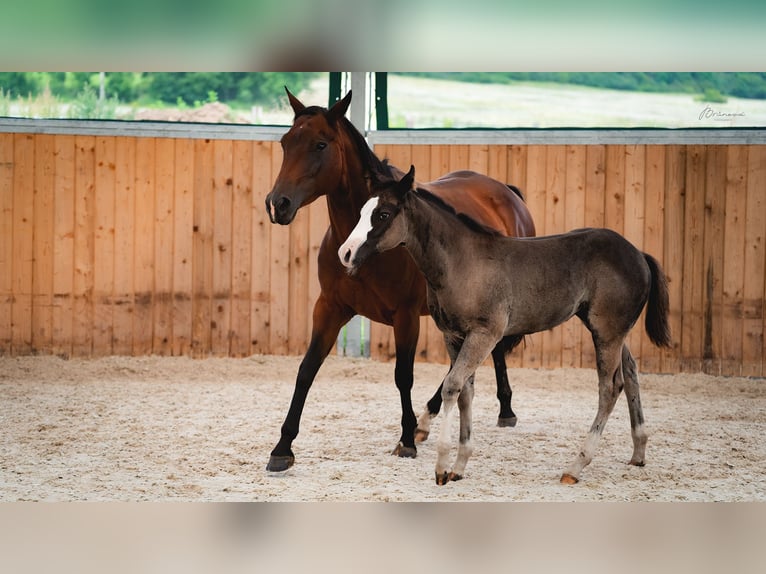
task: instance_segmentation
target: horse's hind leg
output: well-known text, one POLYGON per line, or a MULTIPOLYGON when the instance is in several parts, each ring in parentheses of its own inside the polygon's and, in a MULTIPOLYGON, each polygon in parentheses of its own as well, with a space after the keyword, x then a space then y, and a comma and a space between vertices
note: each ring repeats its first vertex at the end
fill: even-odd
POLYGON ((596 344, 597 367, 599 382, 599 404, 597 414, 579 454, 562 475, 560 481, 564 484, 574 484, 578 482, 580 473, 584 467, 590 463, 594 455, 605 426, 624 385, 621 363, 623 340, 606 344, 596 344))
POLYGON ((626 345, 624 345, 622 351, 622 368, 624 377, 625 391, 629 411, 633 444, 633 454, 628 464, 639 466, 643 466, 645 461, 645 452, 647 440, 647 435, 644 425, 643 413, 640 399, 639 386, 635 361, 626 345))
POLYGON ((518 345, 522 338, 521 336, 510 336, 501 340, 492 351, 492 355, 496 378, 497 386, 497 397, 499 402, 500 408, 497 424, 500 427, 515 427, 517 423, 517 418, 511 407, 512 391, 507 374, 507 368, 505 359, 505 355, 518 345))

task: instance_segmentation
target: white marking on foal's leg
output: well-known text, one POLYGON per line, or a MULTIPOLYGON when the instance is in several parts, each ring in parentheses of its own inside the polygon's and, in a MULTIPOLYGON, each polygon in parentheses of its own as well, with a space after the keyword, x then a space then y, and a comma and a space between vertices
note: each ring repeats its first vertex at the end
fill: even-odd
POLYGON ((597 431, 591 430, 587 436, 584 444, 579 454, 565 471, 562 476, 561 482, 566 483, 575 483, 579 481, 579 476, 583 468, 590 463, 594 455, 601 437, 601 432, 597 431), (571 477, 571 481, 566 479, 566 477, 571 477))
POLYGON ((452 421, 456 400, 452 399, 443 401, 443 417, 439 435, 436 446, 437 450, 437 460, 435 470, 437 484, 446 484, 449 472, 448 463, 451 446, 450 442, 452 431, 452 421))
POLYGON ((415 437, 416 441, 421 442, 426 440, 430 434, 431 422, 437 415, 430 413, 427 406, 426 406, 423 414, 419 417, 415 433, 415 437))
POLYGON ((629 463, 629 464, 637 466, 644 466, 645 456, 645 452, 648 435, 643 424, 640 424, 631 430, 634 447, 633 454, 629 463))

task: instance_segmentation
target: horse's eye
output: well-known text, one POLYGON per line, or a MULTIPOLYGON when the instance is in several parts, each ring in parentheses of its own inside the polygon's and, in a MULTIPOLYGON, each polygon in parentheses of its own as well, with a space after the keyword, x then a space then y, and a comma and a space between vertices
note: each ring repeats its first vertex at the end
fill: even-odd
POLYGON ((327 147, 327 143, 325 142, 317 142, 315 148, 318 151, 320 151, 326 148, 327 147))

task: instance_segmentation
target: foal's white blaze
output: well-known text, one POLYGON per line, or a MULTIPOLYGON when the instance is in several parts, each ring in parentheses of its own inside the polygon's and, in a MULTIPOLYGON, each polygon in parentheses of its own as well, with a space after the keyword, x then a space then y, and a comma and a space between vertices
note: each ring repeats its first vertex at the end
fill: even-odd
POLYGON ((378 197, 373 197, 366 202, 361 211, 360 218, 357 224, 348 237, 338 250, 338 255, 343 265, 348 268, 352 268, 352 263, 360 246, 366 241, 368 233, 372 230, 371 216, 378 203, 378 197))

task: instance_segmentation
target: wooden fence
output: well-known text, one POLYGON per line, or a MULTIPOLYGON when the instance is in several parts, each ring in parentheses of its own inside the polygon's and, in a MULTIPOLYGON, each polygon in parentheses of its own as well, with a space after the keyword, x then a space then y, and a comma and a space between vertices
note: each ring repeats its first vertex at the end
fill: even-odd
MULTIPOLYGON (((225 136, 191 138, 165 134, 143 135, 44 133, 31 129, 0 132, 0 354, 52 353, 66 356, 137 355, 246 356, 254 353, 303 354, 309 340, 312 304, 318 293, 316 254, 328 222, 325 203, 317 200, 288 227, 270 225, 263 204, 282 161, 278 135, 263 139, 225 136)), ((749 143, 705 144, 610 143, 534 144, 376 143, 375 152, 399 166, 416 165, 418 179, 430 179, 454 169, 470 168, 519 186, 524 191, 540 235, 586 226, 611 227, 662 262, 670 280, 673 350, 660 351, 652 347, 640 328, 631 335, 630 344, 642 370, 652 372, 701 371, 766 377, 764 305, 766 285, 766 145, 749 143)), ((528 338, 525 346, 508 358, 511 366, 544 367, 593 366, 590 336, 576 321, 528 338)), ((429 318, 423 318, 418 359, 445 362, 442 338, 429 318)), ((373 324, 371 332, 372 357, 385 360, 393 356, 392 329, 373 324)))

